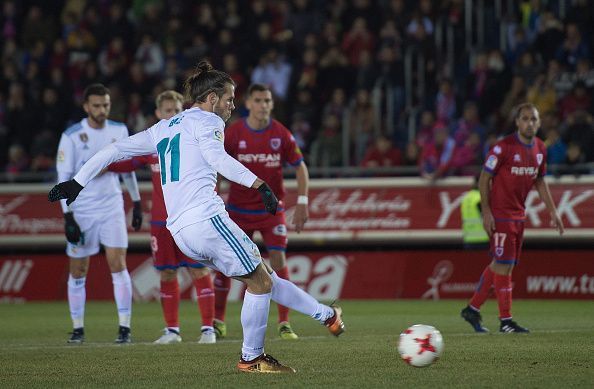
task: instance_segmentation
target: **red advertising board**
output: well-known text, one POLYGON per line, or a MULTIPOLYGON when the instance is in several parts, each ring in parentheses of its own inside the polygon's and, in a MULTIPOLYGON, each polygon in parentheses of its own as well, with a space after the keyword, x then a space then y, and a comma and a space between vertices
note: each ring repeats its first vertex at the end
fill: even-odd
MULTIPOLYGON (((461 236, 459 207, 463 195, 469 187, 469 179, 449 179, 432 186, 420 178, 397 179, 312 180, 309 203, 310 216, 303 233, 299 234, 290 231, 290 241, 294 243, 304 242, 337 241, 395 240, 405 241, 417 239, 459 241, 461 236)), ((11 185, 10 190, 0 187, 0 244, 29 243, 64 243, 61 210, 59 205, 47 203, 47 191, 49 187, 37 186, 32 190, 20 190, 11 185)), ((586 241, 594 241, 594 179, 588 177, 580 179, 551 180, 550 186, 553 197, 567 230, 565 238, 576 238, 586 241)), ((526 237, 529 241, 534 236, 550 239, 560 239, 551 227, 548 212, 534 190, 529 194, 526 204, 527 223, 526 237)), ((144 228, 138 233, 130 231, 130 241, 148 243, 150 200, 150 186, 143 185, 142 195, 145 214, 144 228)), ((288 226, 291 231, 295 191, 290 189, 286 198, 288 226)), ((127 201, 128 219, 131 217, 130 205, 127 201)))
MULTIPOLYGON (((395 299, 399 298, 430 299, 469 298, 484 267, 489 261, 484 251, 438 250, 399 250, 378 252, 352 251, 292 253, 288 257, 288 265, 293 282, 319 299, 327 301, 337 299, 395 299)), ((519 298, 594 299, 594 256, 591 250, 525 250, 520 265, 513 271, 514 297, 519 298)), ((16 255, 0 255, 0 302, 21 302, 35 300, 65 300, 68 266, 65 254, 20 254, 16 255)), ((149 254, 128 254, 128 265, 133 283, 134 297, 137 302, 158 299, 159 278, 149 254)), ((111 278, 104 257, 98 256, 92 259, 86 287, 88 300, 111 300, 113 295, 111 278)), ((194 294, 190 277, 185 271, 179 271, 180 288, 186 299, 194 294)), ((241 298, 242 290, 240 284, 234 281, 229 297, 235 300, 241 298)))

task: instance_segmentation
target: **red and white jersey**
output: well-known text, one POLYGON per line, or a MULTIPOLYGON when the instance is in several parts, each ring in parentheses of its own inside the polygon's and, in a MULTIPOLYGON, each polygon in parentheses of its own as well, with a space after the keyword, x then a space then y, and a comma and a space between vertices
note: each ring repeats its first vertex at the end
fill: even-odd
MULTIPOLYGON (((248 126, 246 119, 241 119, 231 124, 225 131, 225 139, 224 143, 226 152, 236 159, 269 185, 277 197, 282 200, 285 193, 282 170, 285 163, 295 166, 299 165, 303 159, 302 153, 290 131, 278 121, 272 119, 267 127, 261 130, 254 130, 248 126)), ((230 186, 230 191, 227 204, 227 208, 238 212, 247 211, 265 212, 259 192, 232 182, 230 186)))
POLYGON ((113 163, 107 169, 112 172, 116 172, 120 173, 125 172, 131 172, 143 166, 150 166, 153 189, 152 191, 151 220, 151 224, 165 225, 167 215, 161 183, 160 166, 158 156, 157 154, 138 156, 113 163))
POLYGON ((495 219, 521 220, 525 219, 525 200, 536 179, 545 175, 546 171, 546 147, 540 138, 535 138, 531 145, 524 144, 519 140, 517 132, 504 138, 492 147, 487 156, 483 169, 493 175, 490 196, 490 207, 495 219))

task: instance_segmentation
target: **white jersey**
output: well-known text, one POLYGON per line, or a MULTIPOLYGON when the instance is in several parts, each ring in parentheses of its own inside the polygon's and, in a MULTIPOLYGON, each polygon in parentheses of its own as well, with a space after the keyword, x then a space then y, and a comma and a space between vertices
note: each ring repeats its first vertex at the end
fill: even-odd
MULTIPOLYGON (((128 137, 128 129, 123 123, 107 120, 103 128, 96 129, 89 126, 87 119, 84 119, 70 127, 63 132, 60 141, 56 160, 56 164, 59 181, 69 180, 91 157, 106 146, 117 141, 128 137)), ((93 214, 102 213, 107 209, 124 206, 118 173, 106 172, 93 179, 79 195, 76 202, 71 204, 70 208, 77 214, 93 214)))
POLYGON ((167 228, 174 234, 184 227, 213 217, 225 212, 224 203, 215 191, 217 172, 233 182, 249 187, 253 185, 257 177, 243 165, 226 153, 224 149, 224 121, 215 114, 193 107, 180 113, 170 119, 161 121, 144 131, 108 146, 87 162, 74 178, 77 182, 84 186, 107 165, 120 159, 157 152, 161 169, 161 180, 168 217, 167 228))

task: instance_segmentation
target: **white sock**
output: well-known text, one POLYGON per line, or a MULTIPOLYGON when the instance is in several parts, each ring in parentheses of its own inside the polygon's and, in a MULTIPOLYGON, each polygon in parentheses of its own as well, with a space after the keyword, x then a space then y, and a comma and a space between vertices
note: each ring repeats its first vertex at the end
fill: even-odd
POLYGON ((118 309, 119 325, 130 328, 132 305, 132 290, 131 279, 127 269, 122 271, 117 273, 111 273, 114 290, 115 301, 118 309))
POLYGON ((73 324, 73 328, 84 328, 84 317, 86 297, 86 288, 85 290, 86 277, 76 279, 69 275, 68 283, 68 297, 70 312, 73 324))
POLYGON ((243 331, 242 360, 250 361, 261 355, 264 351, 264 342, 270 304, 271 293, 266 294, 256 295, 246 291, 243 302, 241 313, 241 320, 243 331))
POLYGON ((298 287, 290 281, 280 278, 274 271, 271 276, 273 282, 272 293, 271 297, 273 301, 309 316, 323 323, 329 318, 334 315, 334 310, 330 307, 320 303, 312 296, 298 287))

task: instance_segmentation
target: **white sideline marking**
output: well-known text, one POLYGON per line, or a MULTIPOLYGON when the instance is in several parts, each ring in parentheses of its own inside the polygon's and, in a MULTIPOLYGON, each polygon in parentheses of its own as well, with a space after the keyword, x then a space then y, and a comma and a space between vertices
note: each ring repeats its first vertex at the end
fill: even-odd
MULTIPOLYGON (((123 345, 107 342, 85 342, 82 344, 75 344, 53 345, 46 344, 37 346, 22 344, 0 345, 0 350, 34 350, 51 348, 52 349, 68 349, 91 348, 104 348, 108 347, 117 348, 123 348, 138 345, 148 345, 158 347, 171 347, 176 345, 167 345, 155 344, 152 342, 133 342, 129 344, 121 344, 123 345)), ((300 336, 299 339, 310 340, 331 339, 330 336, 300 336)), ((243 339, 225 339, 223 340, 217 340, 217 343, 227 344, 236 343, 241 343, 243 339)), ((197 340, 195 341, 184 341, 176 344, 194 344, 200 347, 211 347, 213 346, 199 344, 197 340)), ((278 338, 266 340, 268 341, 275 342, 286 342, 288 341, 278 338)))

